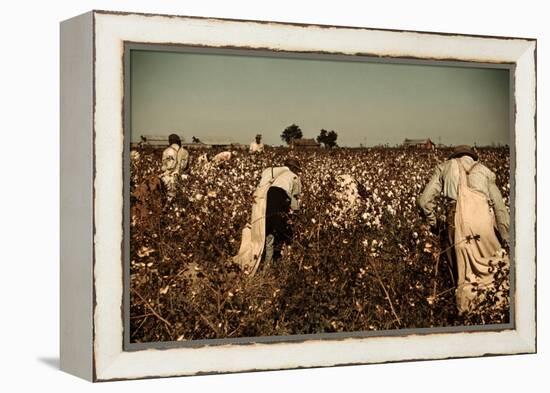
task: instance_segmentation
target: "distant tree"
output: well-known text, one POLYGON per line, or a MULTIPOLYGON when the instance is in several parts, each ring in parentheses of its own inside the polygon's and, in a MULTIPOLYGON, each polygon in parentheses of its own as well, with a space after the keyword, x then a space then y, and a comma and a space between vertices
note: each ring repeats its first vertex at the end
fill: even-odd
POLYGON ((322 128, 319 135, 316 139, 318 143, 322 143, 326 148, 332 148, 336 146, 337 146, 336 140, 337 142, 338 135, 334 130, 328 131, 322 128))
POLYGON ((328 132, 324 129, 321 129, 320 133, 317 137, 316 139, 318 143, 323 143, 323 145, 325 140, 326 140, 328 132))
POLYGON ((293 124, 289 126, 285 128, 285 129, 281 135, 281 139, 287 143, 289 146, 291 142, 291 141, 295 139, 301 139, 303 135, 302 131, 298 125, 294 124, 293 124))
POLYGON ((337 146, 337 142, 338 134, 333 130, 332 130, 328 132, 327 137, 326 145, 330 148, 336 147, 337 146))
POLYGON ((192 143, 201 143, 200 139, 194 136, 192 138, 192 143))

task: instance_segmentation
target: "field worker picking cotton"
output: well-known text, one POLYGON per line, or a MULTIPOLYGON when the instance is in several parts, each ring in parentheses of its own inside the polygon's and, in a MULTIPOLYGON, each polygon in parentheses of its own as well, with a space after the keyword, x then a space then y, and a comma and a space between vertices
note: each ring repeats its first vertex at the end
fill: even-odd
POLYGON ((217 154, 212 158, 211 163, 215 165, 217 165, 227 161, 231 160, 234 154, 230 151, 224 151, 217 154))
POLYGON ((364 207, 368 196, 368 192, 362 183, 357 181, 355 177, 350 174, 346 173, 335 176, 335 185, 333 194, 334 202, 331 212, 332 224, 335 227, 340 227, 347 228, 355 223, 358 215, 362 210, 362 206, 364 207))
POLYGON ((257 134, 254 141, 250 144, 250 148, 249 149, 250 153, 262 153, 264 150, 264 146, 262 142, 261 143, 262 137, 262 135, 261 134, 257 134))
MULTIPOLYGON (((450 260, 454 260, 457 275, 456 288, 456 302, 459 313, 464 314, 474 311, 477 305, 482 299, 477 295, 480 290, 488 289, 494 285, 496 266, 499 263, 507 268, 509 264, 508 257, 503 249, 509 241, 509 214, 495 180, 496 176, 492 171, 478 161, 478 154, 469 146, 463 145, 455 148, 448 160, 437 166, 431 178, 417 202, 427 218, 429 225, 434 229, 438 223, 435 212, 436 198, 442 194, 446 201, 447 233, 449 244, 448 250, 454 249, 454 255, 450 252, 450 260)), ((500 301, 505 298, 500 293, 500 301)))
POLYGON ((172 134, 168 136, 169 146, 162 152, 162 168, 161 166, 162 173, 160 177, 165 187, 169 199, 172 199, 176 194, 176 188, 179 177, 188 166, 189 155, 188 151, 181 146, 181 138, 176 134, 172 134))
POLYGON ((266 266, 280 258, 283 245, 291 241, 293 233, 289 214, 300 209, 300 199, 302 187, 299 175, 301 171, 300 162, 292 157, 285 161, 284 166, 267 168, 262 173, 260 182, 255 191, 250 223, 243 229, 240 250, 233 260, 245 271, 252 275, 257 271, 263 257, 266 266))
POLYGON ((206 175, 209 170, 213 169, 218 168, 224 164, 232 160, 237 156, 236 152, 228 151, 223 151, 215 154, 213 153, 205 153, 199 156, 196 161, 195 165, 195 169, 199 168, 200 171, 207 171, 202 174, 206 175))

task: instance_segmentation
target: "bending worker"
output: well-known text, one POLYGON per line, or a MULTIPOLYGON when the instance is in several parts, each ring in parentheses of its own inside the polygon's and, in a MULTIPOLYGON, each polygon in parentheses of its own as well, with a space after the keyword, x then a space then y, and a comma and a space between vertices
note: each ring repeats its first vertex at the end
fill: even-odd
POLYGON ((494 269, 491 265, 502 259, 508 265, 508 257, 502 253, 502 246, 509 242, 509 215, 500 192, 495 182, 496 175, 489 169, 478 161, 478 155, 471 147, 463 145, 457 147, 446 161, 436 167, 433 175, 417 202, 433 228, 438 222, 435 214, 435 199, 441 194, 446 198, 447 222, 447 233, 450 249, 455 249, 449 253, 450 259, 455 261, 457 278, 456 299, 458 309, 461 314, 472 311, 476 305, 476 288, 486 288, 494 283, 494 269))
POLYGON ((290 219, 290 213, 299 209, 300 205, 301 185, 299 174, 301 170, 299 162, 295 159, 289 158, 282 167, 271 167, 264 170, 259 184, 254 194, 255 201, 252 208, 251 222, 243 229, 240 249, 238 254, 234 257, 234 261, 250 274, 254 274, 257 270, 263 257, 266 266, 280 257, 282 246, 291 242, 293 234, 290 219))

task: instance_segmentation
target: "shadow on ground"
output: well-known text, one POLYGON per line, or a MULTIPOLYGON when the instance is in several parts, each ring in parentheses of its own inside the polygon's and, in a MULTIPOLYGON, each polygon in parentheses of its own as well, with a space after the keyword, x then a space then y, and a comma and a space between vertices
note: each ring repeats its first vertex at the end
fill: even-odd
POLYGON ((41 357, 37 359, 37 360, 47 366, 54 369, 59 370, 60 364, 60 362, 59 357, 41 357))

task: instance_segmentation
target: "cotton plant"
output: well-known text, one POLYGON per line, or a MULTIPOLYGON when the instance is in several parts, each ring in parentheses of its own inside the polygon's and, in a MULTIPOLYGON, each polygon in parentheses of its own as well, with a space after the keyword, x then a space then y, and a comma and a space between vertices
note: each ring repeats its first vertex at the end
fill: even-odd
MULTIPOLYGON (((444 292, 445 285, 452 286, 446 264, 435 274, 436 259, 442 251, 438 239, 424 227, 416 202, 435 166, 445 160, 447 152, 440 151, 418 158, 416 152, 403 149, 319 150, 290 152, 286 149, 268 149, 262 155, 238 154, 215 168, 197 160, 197 152, 191 151, 191 165, 179 181, 177 195, 169 204, 153 180, 160 174, 160 152, 145 148, 131 151, 131 253, 130 284, 170 325, 158 324, 141 298, 133 295, 132 322, 136 341, 167 340, 326 332, 348 330, 372 330, 452 324, 460 322, 445 304, 452 301, 453 291, 444 292), (242 229, 249 221, 256 188, 263 170, 273 165, 281 165, 290 153, 302 162, 302 207, 292 218, 294 236, 278 267, 265 268, 250 279, 231 263, 231 257, 238 252, 242 229), (366 197, 356 198, 353 183, 364 185, 366 197), (432 292, 434 279, 441 290, 434 298, 432 292), (390 294, 390 304, 380 282, 390 294)), ((497 173, 497 183, 507 204, 509 200, 509 153, 501 149, 480 149, 480 160, 497 173)))

